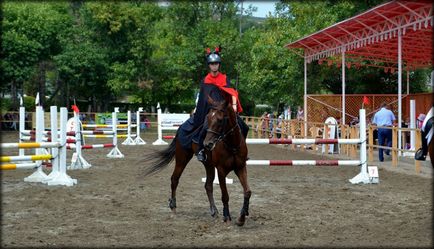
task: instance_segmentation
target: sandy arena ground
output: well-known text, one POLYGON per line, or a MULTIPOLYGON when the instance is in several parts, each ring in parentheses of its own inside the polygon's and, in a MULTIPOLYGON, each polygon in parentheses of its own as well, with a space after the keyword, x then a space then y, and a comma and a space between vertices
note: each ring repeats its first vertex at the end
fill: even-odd
MULTIPOLYGON (((222 216, 213 219, 208 212, 208 202, 201 178, 205 176, 205 169, 195 159, 190 162, 181 178, 177 198, 177 215, 172 215, 167 202, 170 192, 170 178, 173 168, 173 164, 155 176, 143 179, 139 174, 147 164, 139 161, 149 151, 165 148, 149 145, 156 139, 154 135, 145 139, 149 144, 140 146, 120 146, 125 159, 110 159, 105 157, 109 149, 84 151, 85 158, 93 165, 90 169, 68 171, 69 175, 79 181, 75 187, 49 186, 39 183, 27 183, 22 180, 34 170, 2 171, 2 247, 189 247, 320 247, 432 247, 432 211, 432 176, 419 176, 379 168, 380 185, 352 185, 347 181, 359 172, 359 167, 280 167, 252 166, 248 168, 249 183, 253 193, 250 202, 250 214, 244 227, 237 227, 234 222, 242 205, 242 188, 233 172, 228 177, 234 179, 234 184, 228 186, 230 197, 230 208, 233 220, 231 225, 222 224, 222 216)), ((320 159, 324 157, 317 153, 289 151, 288 147, 274 145, 249 146, 250 159, 320 159)), ((18 133, 2 133, 2 142, 17 142, 18 133)), ((214 193, 218 209, 222 213, 219 188, 216 184, 214 193)))

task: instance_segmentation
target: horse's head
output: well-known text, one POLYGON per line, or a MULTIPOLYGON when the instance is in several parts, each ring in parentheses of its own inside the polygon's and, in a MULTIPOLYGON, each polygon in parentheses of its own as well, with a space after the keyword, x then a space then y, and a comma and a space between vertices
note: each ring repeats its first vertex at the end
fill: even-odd
POLYGON ((213 150, 216 144, 224 138, 227 134, 225 133, 228 123, 229 119, 229 115, 232 107, 225 101, 216 101, 209 97, 208 98, 208 102, 211 107, 206 117, 207 119, 208 127, 206 136, 204 140, 204 144, 205 148, 209 150, 213 150))

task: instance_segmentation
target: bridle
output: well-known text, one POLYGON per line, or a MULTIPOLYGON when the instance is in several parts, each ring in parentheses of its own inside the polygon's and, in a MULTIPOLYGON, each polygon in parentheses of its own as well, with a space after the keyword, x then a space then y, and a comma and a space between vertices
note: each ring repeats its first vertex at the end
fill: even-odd
MULTIPOLYGON (((224 140, 226 136, 230 134, 237 128, 239 128, 238 122, 235 119, 235 125, 230 129, 223 133, 224 132, 218 132, 213 130, 209 128, 207 128, 207 132, 214 133, 212 134, 218 135, 212 141, 212 147, 208 150, 211 151, 212 151, 218 143, 224 140)), ((228 119, 228 118, 226 115, 226 110, 219 109, 215 108, 211 108, 214 110, 223 112, 225 114, 224 121, 222 126, 222 130, 224 130, 225 125, 226 126, 228 119)))

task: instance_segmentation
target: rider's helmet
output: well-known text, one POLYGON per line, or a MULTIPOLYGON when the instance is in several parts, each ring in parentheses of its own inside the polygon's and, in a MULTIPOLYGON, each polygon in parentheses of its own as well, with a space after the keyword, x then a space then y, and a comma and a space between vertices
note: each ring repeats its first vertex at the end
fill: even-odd
POLYGON ((211 53, 209 48, 207 48, 207 57, 206 55, 207 60, 207 64, 213 63, 218 62, 216 63, 221 63, 221 58, 219 54, 220 50, 220 47, 216 47, 214 51, 212 52, 211 53))

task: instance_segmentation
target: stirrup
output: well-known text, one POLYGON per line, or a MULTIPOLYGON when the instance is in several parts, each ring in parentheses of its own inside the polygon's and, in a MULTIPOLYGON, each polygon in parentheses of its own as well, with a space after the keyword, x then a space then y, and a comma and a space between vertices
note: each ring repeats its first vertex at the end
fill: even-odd
POLYGON ((415 160, 424 161, 426 160, 426 154, 425 156, 422 149, 418 149, 415 154, 415 160))
POLYGON ((203 149, 199 151, 196 156, 197 156, 198 161, 203 162, 207 161, 206 160, 206 154, 205 154, 203 149))

